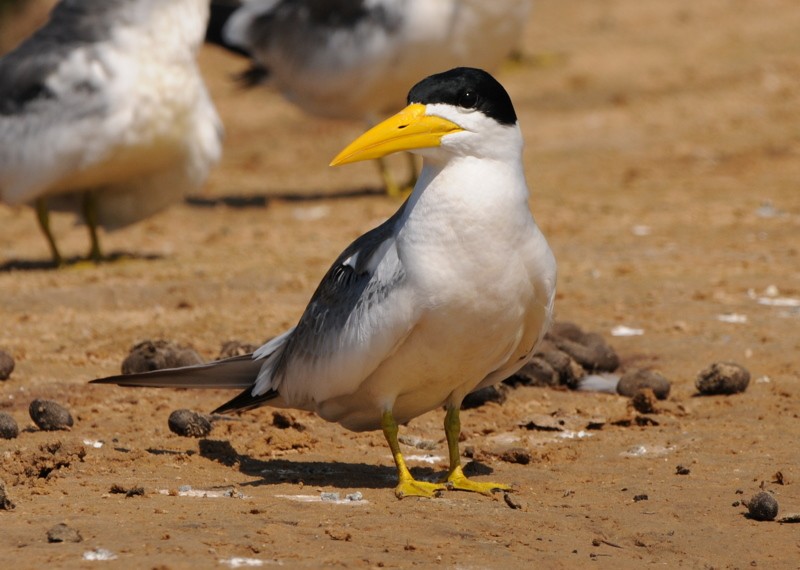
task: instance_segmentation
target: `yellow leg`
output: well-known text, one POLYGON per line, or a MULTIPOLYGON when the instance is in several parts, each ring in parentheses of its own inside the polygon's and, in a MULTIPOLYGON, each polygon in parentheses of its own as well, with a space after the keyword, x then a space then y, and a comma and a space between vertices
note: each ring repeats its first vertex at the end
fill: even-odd
POLYGON ((49 217, 49 212, 47 206, 46 198, 38 198, 35 202, 37 217, 41 230, 44 234, 50 248, 53 261, 56 266, 62 266, 64 262, 57 247, 54 237, 51 231, 49 217))
POLYGON ((413 153, 405 153, 408 161, 409 171, 409 176, 406 185, 409 193, 413 190, 417 182, 418 178, 418 172, 415 157, 413 153))
POLYGON ((450 465, 447 481, 447 487, 451 489, 475 492, 490 495, 495 491, 502 490, 513 490, 509 485, 487 482, 475 482, 467 478, 464 474, 461 466, 458 442, 460 434, 460 423, 459 408, 454 406, 448 408, 445 418, 444 426, 447 439, 450 465))
POLYGON ((384 435, 392 452, 397 469, 399 482, 395 490, 396 496, 401 499, 407 496, 434 497, 441 491, 445 490, 445 485, 436 483, 432 483, 415 480, 408 469, 401 454, 397 437, 398 433, 398 428, 390 410, 383 413, 381 424, 384 435))
POLYGON ((96 196, 93 191, 86 191, 83 197, 83 210, 84 218, 90 234, 91 247, 88 256, 90 260, 96 263, 102 262, 102 257, 97 230, 97 211, 96 196))
POLYGON ((377 163, 382 180, 383 180, 387 195, 394 198, 405 199, 413 189, 416 179, 416 168, 413 160, 413 156, 409 154, 411 163, 413 166, 413 175, 407 184, 403 186, 399 185, 392 174, 386 161, 382 158, 377 159, 377 163))

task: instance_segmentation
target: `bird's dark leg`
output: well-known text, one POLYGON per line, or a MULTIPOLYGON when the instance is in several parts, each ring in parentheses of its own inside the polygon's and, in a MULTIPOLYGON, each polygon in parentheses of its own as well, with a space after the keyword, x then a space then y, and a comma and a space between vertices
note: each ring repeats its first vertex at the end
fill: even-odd
POLYGON ((95 192, 91 191, 86 191, 83 195, 83 213, 85 222, 89 230, 91 245, 88 257, 92 262, 99 263, 102 259, 102 255, 99 243, 99 239, 97 231, 97 200, 95 192))
POLYGON ((399 482, 395 490, 396 496, 401 499, 407 496, 434 497, 439 492, 445 490, 445 485, 415 480, 408 469, 400 451, 398 439, 398 428, 391 411, 386 410, 383 415, 381 424, 383 432, 391 450, 397 469, 399 482))
POLYGON ((459 406, 453 406, 447 408, 444 425, 448 447, 450 467, 447 479, 447 488, 481 493, 487 495, 491 495, 493 491, 502 490, 511 490, 510 486, 503 484, 487 482, 475 482, 469 479, 464 475, 460 460, 460 455, 458 443, 460 434, 460 413, 459 406))
POLYGON ((35 202, 37 217, 40 227, 46 238, 51 251, 52 258, 56 266, 63 266, 63 259, 59 251, 51 231, 49 213, 46 198, 38 198, 35 202))

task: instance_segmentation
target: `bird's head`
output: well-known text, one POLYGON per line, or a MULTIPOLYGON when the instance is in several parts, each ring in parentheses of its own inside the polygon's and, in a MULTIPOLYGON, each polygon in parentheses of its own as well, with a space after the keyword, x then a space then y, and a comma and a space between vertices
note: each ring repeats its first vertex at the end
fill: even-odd
POLYGON ((331 162, 332 166, 379 158, 400 151, 409 151, 434 159, 455 155, 483 158, 517 158, 521 155, 522 142, 517 123, 517 118, 510 98, 502 85, 486 72, 479 69, 461 67, 424 78, 409 91, 406 108, 364 133, 338 154, 331 162))

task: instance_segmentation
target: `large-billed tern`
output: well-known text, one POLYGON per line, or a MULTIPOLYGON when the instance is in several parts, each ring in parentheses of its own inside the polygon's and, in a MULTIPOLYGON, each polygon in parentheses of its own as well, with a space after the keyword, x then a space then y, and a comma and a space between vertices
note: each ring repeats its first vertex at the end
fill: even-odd
POLYGON ((34 204, 55 263, 63 261, 50 228, 48 212, 52 209, 73 212, 82 218, 90 230, 91 243, 90 258, 101 259, 97 226, 114 229, 139 221, 167 207, 203 183, 221 151, 221 123, 206 90, 195 59, 205 33, 209 12, 209 0, 63 0, 53 9, 48 23, 12 52, 0 59, 0 201, 10 204, 34 204))
POLYGON ((500 382, 523 366, 545 334, 552 315, 557 266, 547 242, 532 217, 522 162, 523 140, 512 103, 504 88, 488 73, 474 68, 458 68, 423 79, 409 92, 407 108, 361 135, 332 161, 336 165, 381 157, 397 151, 411 151, 424 157, 421 175, 409 198, 392 217, 348 246, 323 278, 298 324, 251 354, 204 365, 101 379, 94 382, 133 386, 243 388, 243 392, 215 410, 221 412, 245 410, 264 405, 310 410, 353 431, 382 429, 393 454, 399 476, 396 496, 432 496, 445 487, 484 493, 508 488, 501 484, 468 480, 461 469, 459 449, 459 409, 463 398, 472 391, 500 382), (441 406, 446 406, 445 428, 450 464, 446 482, 436 483, 414 480, 399 450, 397 425, 441 406))

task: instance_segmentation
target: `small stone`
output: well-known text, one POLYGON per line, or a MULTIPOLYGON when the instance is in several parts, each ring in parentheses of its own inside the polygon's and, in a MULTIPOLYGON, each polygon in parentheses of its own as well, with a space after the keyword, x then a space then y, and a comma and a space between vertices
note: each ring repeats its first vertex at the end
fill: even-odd
POLYGON ((646 494, 638 494, 633 497, 633 501, 636 502, 644 501, 649 500, 649 496, 646 494))
POLYGON ((678 465, 676 468, 676 474, 681 475, 687 475, 691 473, 691 471, 689 468, 682 465, 678 465))
POLYGON ((122 363, 122 374, 128 374, 139 373, 170 368, 175 368, 203 364, 202 358, 191 348, 180 346, 172 342, 164 340, 147 340, 135 345, 122 363))
POLYGON ((551 343, 545 342, 537 356, 541 357, 558 375, 559 379, 559 384, 574 388, 578 386, 578 381, 586 375, 586 371, 573 359, 566 353, 554 347, 551 343))
POLYGON ((512 509, 516 510, 521 509, 523 505, 517 500, 513 497, 511 493, 505 491, 503 497, 505 503, 512 509))
POLYGON ((656 403, 657 399, 653 391, 647 387, 639 390, 638 391, 631 400, 631 402, 635 410, 643 414, 651 414, 657 412, 656 403))
POLYGON ((611 372, 619 368, 619 357, 611 346, 597 333, 585 332, 572 322, 556 322, 551 328, 546 337, 551 342, 559 349, 566 353, 585 369, 594 372, 611 372))
POLYGON ((480 389, 469 394, 462 400, 461 410, 473 409, 484 405, 489 402, 493 402, 501 404, 505 401, 507 397, 508 387, 502 383, 495 386, 488 386, 480 389))
POLYGON ((11 415, 5 412, 0 412, 0 438, 5 439, 13 439, 17 437, 19 433, 19 428, 17 423, 11 415))
POLYGON ((7 494, 5 483, 3 480, 0 480, 0 510, 13 510, 15 507, 14 503, 11 501, 7 494))
MULTIPOLYGON (((437 449, 439 445, 436 441, 424 439, 413 435, 403 434, 398 437, 398 441, 403 444, 423 450, 429 451, 437 449)), ((465 449, 464 455, 467 457, 465 449)))
POLYGON ((500 455, 500 459, 505 462, 526 465, 531 462, 531 452, 521 447, 515 447, 507 450, 500 455))
POLYGON ((338 502, 340 499, 340 494, 336 492, 321 492, 320 497, 321 501, 330 502, 338 502))
POLYGON ((128 498, 136 496, 144 496, 145 492, 143 487, 139 486, 128 488, 118 484, 113 484, 111 487, 109 492, 112 494, 124 494, 128 498))
POLYGON ((775 519, 778 513, 779 508, 777 500, 769 493, 765 492, 760 492, 752 497, 747 504, 748 512, 748 516, 754 520, 763 521, 771 521, 775 519))
POLYGON ((69 527, 65 523, 60 523, 47 530, 47 538, 49 543, 55 543, 70 542, 77 543, 82 542, 83 539, 79 532, 69 527))
POLYGON ((527 386, 546 387, 550 387, 559 385, 559 374, 544 358, 537 354, 530 359, 516 374, 503 381, 507 385, 514 387, 522 385, 527 386))
POLYGON ((15 361, 11 355, 4 351, 0 350, 0 380, 5 380, 9 378, 15 367, 15 361))
POLYGON ((292 428, 298 431, 303 431, 306 429, 304 425, 298 422, 290 413, 283 411, 273 411, 273 426, 279 429, 287 429, 292 428))
POLYGON ((204 437, 210 433, 212 429, 212 423, 204 416, 191 410, 185 409, 180 409, 172 412, 168 419, 169 430, 178 435, 185 437, 204 437))
POLYGON ((664 376, 657 372, 650 370, 641 369, 627 372, 621 377, 617 385, 617 394, 633 398, 641 389, 650 389, 659 400, 664 400, 669 396, 671 385, 669 381, 664 376))
POLYGON ((345 499, 352 502, 362 501, 363 499, 363 495, 362 493, 357 491, 357 492, 352 493, 345 495, 345 499))
POLYGON ((29 413, 31 418, 38 427, 45 431, 66 430, 73 426, 73 419, 69 411, 54 401, 39 399, 34 399, 29 406, 29 413))
POLYGON ((238 340, 231 340, 223 343, 216 360, 220 360, 233 357, 251 354, 257 350, 260 346, 249 343, 242 342, 238 340))
POLYGON ((735 363, 727 362, 717 362, 702 370, 698 375, 696 381, 696 387, 701 394, 706 395, 732 394, 744 392, 749 384, 750 376, 750 372, 745 368, 735 363))

